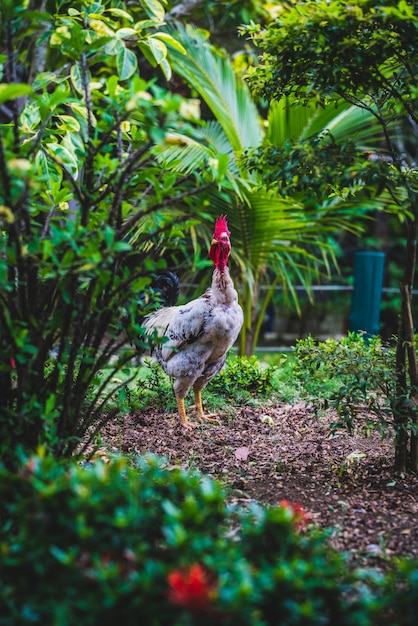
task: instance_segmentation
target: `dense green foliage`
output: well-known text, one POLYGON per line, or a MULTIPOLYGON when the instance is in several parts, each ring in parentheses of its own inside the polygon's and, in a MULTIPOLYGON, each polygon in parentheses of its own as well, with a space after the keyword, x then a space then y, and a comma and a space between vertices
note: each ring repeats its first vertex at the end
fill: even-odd
MULTIPOLYGON (((121 458, 81 466, 57 464, 53 459, 41 455, 27 460, 16 475, 2 469, 0 476, 1 514, 0 624, 80 624, 136 624, 141 620, 150 625, 211 624, 266 626, 275 624, 298 625, 373 624, 385 604, 365 572, 349 573, 343 558, 330 549, 323 534, 303 529, 308 521, 301 507, 287 503, 268 509, 253 506, 247 509, 226 506, 224 492, 217 483, 198 474, 165 467, 161 460, 150 457, 140 459, 138 467, 131 467, 121 458), (188 582, 192 573, 200 582, 201 591, 188 582)), ((412 604, 396 616, 392 624, 406 624, 412 604)), ((410 568, 408 575, 412 579, 416 570, 410 568)))
POLYGON ((1 33, 6 44, 1 58, 0 197, 0 394, 0 440, 12 464, 17 447, 33 449, 41 442, 58 455, 71 455, 87 431, 93 437, 112 413, 104 413, 109 381, 142 350, 140 320, 150 307, 159 303, 152 290, 152 280, 167 264, 178 265, 188 257, 190 271, 208 268, 194 229, 191 240, 183 240, 186 228, 221 212, 228 212, 233 238, 238 287, 245 302, 246 321, 241 350, 252 352, 267 303, 278 281, 284 281, 292 294, 294 276, 309 286, 313 274, 328 266, 334 252, 327 238, 338 222, 328 214, 307 214, 302 204, 291 199, 280 199, 253 186, 247 173, 238 170, 236 157, 243 146, 257 145, 262 136, 262 120, 244 82, 236 77, 228 57, 209 46, 201 33, 188 39, 182 29, 167 31, 163 4, 149 1, 132 6, 105 0, 97 2, 84 1, 78 8, 49 0, 41 10, 27 3, 1 3, 1 33), (219 125, 200 123, 192 102, 161 87, 172 75, 171 64, 198 91, 219 118, 219 125), (267 262, 274 264, 275 280, 258 313, 256 299, 267 262), (208 73, 196 72, 195 56, 208 73), (212 85, 212 96, 205 97, 206 84, 212 85), (198 39, 199 56, 194 47, 198 39))
POLYGON ((170 74, 165 41, 177 46, 170 36, 159 31, 165 12, 158 2, 138 4, 128 10, 106 1, 82 3, 78 9, 61 2, 58 11, 31 11, 26 3, 2 2, 0 33, 7 46, 0 60, 3 83, 0 87, 1 122, 0 133, 0 434, 2 452, 12 463, 17 447, 34 449, 42 442, 58 455, 70 455, 86 432, 96 433, 104 419, 105 389, 108 380, 141 350, 140 320, 149 307, 160 304, 150 288, 153 279, 164 267, 196 215, 192 198, 198 194, 201 209, 212 177, 209 171, 205 179, 198 170, 189 176, 164 170, 155 158, 155 147, 174 124, 188 125, 180 110, 185 100, 163 91, 140 75, 139 66, 158 65, 167 78, 170 74), (107 379, 98 377, 113 356, 107 379), (25 55, 26 49, 37 48, 37 55, 25 55))
POLYGON ((256 396, 266 396, 272 391, 273 385, 273 378, 277 367, 270 365, 267 366, 260 363, 256 356, 250 357, 241 357, 234 359, 230 359, 227 364, 218 377, 211 381, 210 390, 214 393, 221 393, 226 396, 233 394, 237 388, 242 391, 246 391, 256 396))
MULTIPOLYGON (((289 131, 283 151, 281 123, 292 118, 287 107, 271 106, 268 131, 247 88, 238 79, 228 58, 197 35, 188 39, 186 31, 166 29, 165 18, 193 12, 204 25, 218 15, 227 26, 261 8, 254 2, 187 3, 146 0, 136 3, 88 0, 78 3, 3 0, 0 7, 0 285, 0 503, 0 625, 146 623, 151 625, 240 624, 251 626, 324 624, 409 625, 416 620, 417 564, 405 563, 386 581, 374 574, 348 571, 344 557, 330 549, 323 534, 306 528, 307 518, 299 504, 244 509, 226 505, 227 495, 218 483, 200 475, 169 468, 156 458, 142 458, 134 468, 125 459, 63 464, 55 458, 71 454, 117 412, 154 401, 168 408, 174 401, 170 380, 151 365, 146 376, 129 385, 137 370, 126 367, 142 350, 141 317, 159 302, 151 280, 168 265, 178 264, 194 250, 193 266, 207 269, 193 226, 230 206, 240 273, 239 287, 245 295, 248 340, 243 349, 254 349, 252 321, 263 318, 264 306, 257 311, 255 296, 265 275, 272 284, 266 302, 280 279, 291 292, 296 278, 309 287, 312 277, 334 260, 333 232, 361 213, 340 202, 355 195, 361 185, 373 198, 388 190, 413 235, 417 171, 409 160, 411 144, 401 133, 416 116, 415 53, 416 18, 409 3, 355 2, 353 8, 339 2, 287 4, 266 39, 251 26, 257 44, 268 47, 263 69, 251 81, 266 95, 291 95, 293 105, 315 101, 325 109, 326 128, 315 115, 300 116, 307 122, 302 149, 289 131), (335 143, 338 126, 325 106, 336 96, 363 107, 382 129, 372 155, 356 142, 335 143), (205 101, 216 121, 199 121, 195 102, 165 90, 174 68, 205 101), (317 85, 301 80, 308 61, 317 61, 317 85), (331 73, 322 58, 332 54, 338 62, 331 73), (331 162, 337 160, 339 180, 333 184, 331 162), (246 147, 256 148, 247 161, 241 157, 246 147), (388 23, 399 39, 385 36, 388 23), (269 149, 259 148, 265 132, 269 149), (278 185, 271 171, 282 171, 278 185), (26 456, 26 451, 39 449, 38 456, 26 456), (313 6, 319 14, 307 18, 313 6), (265 270, 270 262, 274 279, 265 270), (190 227, 191 241, 183 240, 190 227)), ((322 389, 349 428, 357 427, 367 406, 366 427, 394 428, 399 440, 416 437, 415 388, 407 389, 407 368, 395 370, 385 361, 390 349, 349 336, 347 340, 316 345, 311 339, 298 344, 295 357, 282 369, 262 365, 254 359, 231 359, 222 373, 208 385, 208 402, 247 403, 322 389)), ((413 342, 405 326, 398 349, 412 359, 413 342)))
MULTIPOLYGON (((365 184, 372 171, 372 184, 367 186, 369 194, 376 195, 384 191, 398 209, 405 233, 405 252, 400 289, 401 306, 394 376, 399 403, 396 414, 397 426, 396 467, 403 472, 407 465, 418 468, 418 443, 415 407, 418 391, 418 360, 413 337, 412 290, 414 285, 417 254, 418 224, 417 205, 416 129, 418 120, 416 67, 418 63, 418 18, 414 1, 357 0, 349 5, 338 0, 325 1, 309 0, 284 5, 275 20, 266 28, 252 24, 244 29, 262 51, 261 62, 249 75, 249 80, 256 92, 270 100, 290 99, 290 103, 323 106, 330 103, 349 105, 368 115, 380 131, 380 141, 376 141, 357 160, 357 174, 361 182, 363 169, 365 184), (408 431, 407 424, 412 421, 416 427, 408 431)), ((325 172, 329 164, 327 151, 321 151, 325 172)), ((313 179, 320 165, 316 161, 316 167, 308 177, 313 179)), ((330 143, 335 141, 331 133, 330 143)))
POLYGON ((349 93, 354 104, 360 104, 363 99, 380 92, 381 98, 376 104, 386 108, 383 92, 387 90, 411 115, 415 115, 414 100, 410 93, 411 81, 415 81, 414 72, 414 60, 410 55, 416 55, 417 18, 413 2, 393 0, 357 0, 351 5, 338 1, 309 0, 286 5, 266 30, 253 25, 244 29, 254 35, 254 43, 260 46, 263 51, 261 62, 252 75, 251 82, 269 101, 283 94, 293 92, 299 97, 309 99, 313 92, 320 102, 330 97, 338 98, 349 93), (404 80, 398 80, 401 71, 404 80))
MULTIPOLYGON (((339 341, 331 339, 321 342, 316 341, 311 337, 297 341, 295 348, 295 374, 303 383, 313 402, 319 408, 334 406, 341 421, 335 424, 336 427, 346 426, 352 432, 354 428, 377 429, 385 436, 396 433, 397 423, 396 414, 400 401, 396 396, 394 346, 382 345, 380 338, 376 337, 365 340, 361 334, 350 333, 339 341)), ((408 429, 414 426, 412 422, 407 425, 408 429)))
MULTIPOLYGON (((352 125, 359 122, 351 110, 344 125, 340 119, 341 109, 332 105, 323 109, 271 104, 264 119, 243 78, 236 72, 233 61, 224 51, 214 47, 205 33, 191 26, 178 25, 168 31, 184 46, 187 56, 169 46, 169 58, 175 72, 188 83, 210 109, 211 117, 206 125, 190 133, 178 132, 161 148, 160 157, 167 168, 188 173, 199 163, 217 166, 217 181, 223 185, 225 207, 233 235, 232 257, 237 260, 233 272, 244 310, 244 324, 240 336, 240 354, 252 355, 257 345, 267 306, 272 299, 277 285, 281 285, 284 298, 298 310, 299 302, 295 284, 302 284, 311 297, 312 282, 331 272, 336 263, 336 239, 342 232, 361 233, 364 215, 373 208, 381 208, 381 202, 363 202, 364 198, 354 197, 359 185, 346 160, 353 162, 352 125), (311 151, 305 159, 302 150, 292 150, 294 140, 303 136, 308 139, 314 131, 327 138, 330 124, 347 140, 347 149, 332 149, 329 140, 306 142, 311 151), (322 144, 324 151, 330 152, 328 169, 326 174, 317 151, 322 144), (313 181, 313 171, 322 173, 318 182, 313 181), (265 143, 272 148, 265 158, 265 143)), ((369 117, 361 123, 371 126, 369 117)))

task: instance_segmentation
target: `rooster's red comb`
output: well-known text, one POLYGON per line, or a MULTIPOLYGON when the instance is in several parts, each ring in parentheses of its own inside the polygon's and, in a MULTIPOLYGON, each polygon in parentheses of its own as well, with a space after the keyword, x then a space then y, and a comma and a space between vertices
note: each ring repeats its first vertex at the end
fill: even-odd
POLYGON ((228 237, 229 237, 231 233, 228 229, 227 221, 226 216, 221 215, 216 221, 215 226, 214 235, 214 239, 218 239, 222 234, 223 233, 227 233, 228 237))

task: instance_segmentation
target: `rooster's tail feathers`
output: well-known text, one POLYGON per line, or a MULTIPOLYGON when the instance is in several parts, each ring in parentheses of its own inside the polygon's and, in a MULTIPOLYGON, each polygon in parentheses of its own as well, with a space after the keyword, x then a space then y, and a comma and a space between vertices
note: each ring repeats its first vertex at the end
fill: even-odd
POLYGON ((151 286, 162 302, 165 307, 170 307, 176 304, 179 296, 179 280, 176 274, 168 270, 165 270, 157 275, 154 279, 151 286))
POLYGON ((155 331, 159 337, 163 337, 172 318, 174 314, 178 307, 172 306, 170 307, 164 307, 146 316, 143 323, 143 327, 145 328, 145 334, 149 336, 153 335, 155 331))

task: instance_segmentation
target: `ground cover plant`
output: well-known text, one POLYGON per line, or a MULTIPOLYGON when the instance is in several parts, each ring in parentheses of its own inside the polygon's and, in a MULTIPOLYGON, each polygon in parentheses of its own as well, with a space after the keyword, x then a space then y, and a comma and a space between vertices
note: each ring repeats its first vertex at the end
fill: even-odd
POLYGON ((121 458, 98 461, 88 466, 60 465, 52 459, 39 456, 26 461, 18 475, 2 471, 0 475, 1 509, 1 541, 2 546, 0 624, 39 624, 46 623, 75 624, 113 624, 117 619, 128 625, 143 620, 148 624, 211 624, 215 618, 221 624, 298 624, 367 624, 374 611, 374 602, 367 598, 365 577, 347 574, 343 558, 325 544, 320 533, 303 534, 309 520, 302 507, 287 502, 270 509, 253 506, 247 509, 227 507, 225 494, 217 482, 196 473, 168 467, 154 457, 141 458, 138 468, 130 466, 121 458), (345 594, 351 584, 352 594, 345 594))
MULTIPOLYGON (((367 338, 357 333, 350 333, 340 340, 330 339, 320 342, 311 337, 297 341, 295 348, 295 374, 303 380, 306 391, 311 394, 312 402, 319 408, 329 406, 334 407, 339 418, 334 427, 346 427, 351 433, 356 428, 364 428, 366 432, 371 429, 377 429, 383 437, 396 436, 398 428, 397 412, 399 404, 397 396, 394 355, 395 351, 394 345, 384 344, 378 336, 367 338)), ((402 427, 408 430, 415 430, 414 419, 402 427)))
POLYGON ((403 565, 403 583, 361 570, 347 568, 345 558, 329 546, 323 533, 308 528, 311 518, 300 504, 282 500, 278 506, 262 507, 255 503, 248 506, 227 504, 228 495, 219 483, 195 471, 176 468, 163 459, 148 455, 129 463, 120 456, 81 465, 71 462, 61 463, 41 453, 25 460, 17 474, 1 469, 0 474, 1 512, 0 619, 1 625, 50 623, 69 624, 110 624, 122 619, 124 624, 137 624, 139 619, 155 625, 210 624, 215 620, 224 625, 245 624, 251 626, 272 624, 413 624, 417 570, 409 564, 403 565))

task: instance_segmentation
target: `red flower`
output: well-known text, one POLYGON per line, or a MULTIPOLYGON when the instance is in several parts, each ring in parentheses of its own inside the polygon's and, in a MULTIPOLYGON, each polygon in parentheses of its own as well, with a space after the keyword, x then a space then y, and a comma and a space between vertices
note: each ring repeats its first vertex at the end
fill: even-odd
POLYGON ((10 364, 12 368, 15 368, 15 361, 14 359, 10 359, 10 364))
POLYGON ((195 612, 201 612, 207 610, 216 594, 214 581, 210 579, 209 575, 203 567, 197 563, 187 568, 174 570, 168 576, 169 591, 167 595, 169 600, 174 604, 181 606, 195 612))
POLYGON ((291 511, 293 518, 293 524, 297 530, 302 530, 308 523, 312 521, 311 517, 304 509, 300 503, 291 503, 286 500, 283 500, 278 504, 282 507, 291 511))

